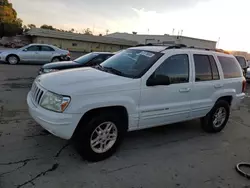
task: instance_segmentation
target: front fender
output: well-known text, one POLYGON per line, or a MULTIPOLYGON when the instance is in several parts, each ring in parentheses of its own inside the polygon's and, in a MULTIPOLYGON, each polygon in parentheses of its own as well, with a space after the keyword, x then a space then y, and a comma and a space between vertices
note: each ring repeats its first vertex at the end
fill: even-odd
POLYGON ((139 90, 135 90, 133 91, 127 92, 127 95, 122 95, 124 94, 123 92, 114 94, 115 93, 110 93, 99 95, 88 95, 83 97, 81 96, 76 96, 72 97, 72 100, 70 104, 66 110, 65 113, 70 113, 79 114, 79 113, 83 115, 87 113, 88 111, 99 108, 117 106, 121 106, 125 107, 128 113, 129 124, 129 128, 134 127, 138 125, 139 118, 138 107, 139 102, 140 92, 139 90))

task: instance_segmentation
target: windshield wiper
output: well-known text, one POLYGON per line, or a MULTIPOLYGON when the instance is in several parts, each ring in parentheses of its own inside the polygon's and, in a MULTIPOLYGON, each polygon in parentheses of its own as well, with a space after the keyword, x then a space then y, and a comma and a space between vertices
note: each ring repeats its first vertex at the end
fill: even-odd
POLYGON ((112 73, 116 74, 117 75, 124 76, 124 74, 122 72, 111 67, 101 67, 107 70, 112 73))
POLYGON ((98 64, 92 68, 95 68, 99 70, 102 70, 103 72, 104 68, 105 67, 103 67, 99 64, 98 64))

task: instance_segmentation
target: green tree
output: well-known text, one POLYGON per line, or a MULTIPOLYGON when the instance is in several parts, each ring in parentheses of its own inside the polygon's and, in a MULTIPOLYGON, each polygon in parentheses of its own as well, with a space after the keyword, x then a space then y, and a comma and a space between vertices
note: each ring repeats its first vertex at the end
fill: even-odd
POLYGON ((22 33, 22 20, 18 18, 17 17, 17 13, 13 7, 11 3, 10 4, 8 0, 0 0, 0 37, 5 36, 11 36, 22 33))
POLYGON ((28 24, 27 26, 29 30, 30 29, 36 28, 36 25, 32 24, 28 24))
POLYGON ((83 34, 89 35, 93 35, 92 31, 88 28, 86 29, 85 29, 83 34))
POLYGON ((40 28, 44 29, 53 30, 58 30, 52 26, 44 24, 44 26, 43 24, 40 28))

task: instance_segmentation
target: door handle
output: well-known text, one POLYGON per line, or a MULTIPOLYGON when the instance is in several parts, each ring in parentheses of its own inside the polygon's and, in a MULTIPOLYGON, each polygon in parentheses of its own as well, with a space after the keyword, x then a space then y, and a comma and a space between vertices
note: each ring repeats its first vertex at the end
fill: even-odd
POLYGON ((182 93, 188 92, 192 89, 189 88, 183 88, 178 91, 182 93))
POLYGON ((223 84, 215 84, 214 87, 217 88, 222 88, 223 86, 223 84))

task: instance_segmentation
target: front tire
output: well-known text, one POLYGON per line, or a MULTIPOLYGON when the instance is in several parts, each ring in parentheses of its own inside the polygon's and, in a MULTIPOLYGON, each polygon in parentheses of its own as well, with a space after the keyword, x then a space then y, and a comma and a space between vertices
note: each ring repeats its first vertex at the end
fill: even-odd
POLYGON ((204 131, 211 133, 215 133, 219 132, 224 129, 228 121, 230 113, 230 106, 228 102, 223 100, 219 100, 214 106, 210 112, 203 118, 201 119, 202 123, 202 127, 204 131))
POLYGON ((7 57, 7 62, 12 65, 14 65, 18 64, 20 60, 19 60, 18 56, 14 55, 11 55, 7 57))
POLYGON ((114 113, 106 112, 94 117, 86 123, 82 122, 81 126, 78 130, 76 140, 76 146, 79 153, 86 160, 94 162, 103 160, 109 157, 116 151, 124 137, 126 130, 125 128, 126 126, 117 115, 114 115, 114 113))

